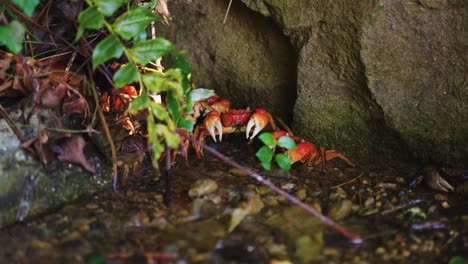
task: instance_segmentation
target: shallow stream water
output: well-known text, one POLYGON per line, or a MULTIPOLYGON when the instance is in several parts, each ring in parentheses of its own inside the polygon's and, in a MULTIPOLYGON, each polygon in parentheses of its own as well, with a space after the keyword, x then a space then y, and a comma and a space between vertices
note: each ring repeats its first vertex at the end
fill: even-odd
POLYGON ((200 161, 193 155, 188 168, 181 157, 171 172, 171 205, 167 208, 163 202, 165 179, 147 164, 140 175, 134 175, 117 193, 109 192, 96 194, 88 199, 69 204, 58 210, 27 222, 0 229, 0 263, 311 263, 363 263, 392 262, 419 263, 466 263, 468 256, 468 212, 465 193, 446 193, 432 190, 422 184, 413 188, 407 184, 420 170, 419 165, 395 164, 360 164, 354 169, 339 161, 329 162, 325 172, 295 164, 290 174, 275 168, 271 173, 262 170, 255 156, 257 145, 248 145, 231 136, 221 144, 211 144, 232 159, 267 178, 279 187, 334 219, 346 228, 364 239, 362 244, 353 244, 341 234, 322 224, 319 220, 244 174, 208 154, 200 161))

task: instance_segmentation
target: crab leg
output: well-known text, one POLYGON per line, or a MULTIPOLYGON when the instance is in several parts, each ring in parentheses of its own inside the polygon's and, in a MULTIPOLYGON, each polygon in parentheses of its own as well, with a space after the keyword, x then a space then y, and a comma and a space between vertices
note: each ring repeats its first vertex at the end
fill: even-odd
POLYGON ((325 155, 324 160, 328 161, 333 159, 335 158, 339 158, 345 162, 352 167, 355 167, 355 164, 354 164, 346 157, 341 153, 335 150, 327 150, 325 153, 325 155))

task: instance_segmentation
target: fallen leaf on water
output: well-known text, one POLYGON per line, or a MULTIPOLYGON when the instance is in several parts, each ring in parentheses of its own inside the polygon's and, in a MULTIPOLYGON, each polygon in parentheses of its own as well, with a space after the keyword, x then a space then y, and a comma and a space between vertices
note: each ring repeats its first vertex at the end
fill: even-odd
POLYGON ((248 213, 245 209, 241 208, 237 208, 232 212, 231 216, 231 220, 228 232, 232 232, 242 221, 248 214, 248 213))
POLYGON ((242 221, 247 215, 251 215, 259 213, 262 209, 263 209, 264 205, 259 196, 252 196, 249 200, 244 206, 237 208, 232 212, 230 225, 228 231, 229 232, 233 231, 242 221))

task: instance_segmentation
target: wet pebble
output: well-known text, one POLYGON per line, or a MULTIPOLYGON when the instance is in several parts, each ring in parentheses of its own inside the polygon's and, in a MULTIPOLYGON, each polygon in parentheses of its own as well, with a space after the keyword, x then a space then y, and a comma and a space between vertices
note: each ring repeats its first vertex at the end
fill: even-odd
POLYGON ((252 196, 248 201, 245 207, 245 210, 250 214, 256 214, 262 210, 264 206, 264 204, 260 198, 259 196, 252 196))
POLYGON ((347 194, 345 190, 343 188, 339 187, 335 189, 335 191, 330 194, 329 199, 332 200, 337 200, 347 198, 347 194))
POLYGON ((298 189, 300 190, 297 190, 295 194, 296 198, 302 201, 307 197, 307 193, 306 189, 302 188, 298 189))
POLYGON ((439 194, 435 194, 434 197, 434 199, 438 201, 446 201, 448 200, 448 196, 445 194, 437 193, 439 194))
POLYGON ((49 242, 41 240, 33 240, 29 242, 32 247, 39 249, 44 249, 52 247, 52 246, 49 242))
POLYGON ((88 203, 87 205, 86 203, 86 208, 89 209, 97 209, 98 208, 98 204, 94 203, 88 203))
POLYGON ((343 199, 345 200, 339 200, 334 202, 330 208, 328 215, 331 219, 338 220, 346 218, 352 211, 352 201, 348 199, 343 199))
POLYGON ((78 218, 71 223, 72 227, 77 229, 81 232, 85 232, 89 230, 89 225, 87 224, 91 221, 89 219, 83 218, 78 218))
POLYGON ((367 208, 369 208, 373 206, 375 202, 375 201, 374 197, 369 197, 365 200, 364 205, 364 207, 367 208))
POLYGON ((188 193, 189 197, 194 198, 203 196, 207 194, 209 194, 217 190, 218 187, 216 182, 214 180, 210 179, 200 179, 195 182, 190 188, 188 193))
POLYGON ((249 176, 247 175, 249 174, 244 171, 236 168, 232 168, 229 170, 229 174, 232 174, 234 176, 244 177, 249 176))
POLYGON ((283 184, 281 187, 281 189, 282 189, 289 192, 290 191, 295 188, 296 185, 293 183, 285 183, 287 184, 283 184))
POLYGON ((325 247, 322 251, 322 253, 326 256, 334 257, 339 255, 340 253, 340 252, 337 248, 329 247, 325 247))
POLYGON ((385 248, 380 246, 379 248, 378 246, 375 250, 375 254, 378 255, 384 255, 386 253, 386 249, 385 248))
POLYGON ((277 256, 287 256, 287 248, 285 244, 281 244, 273 243, 267 246, 267 248, 268 252, 272 255, 277 256))
POLYGON ((396 177, 395 181, 396 179, 396 182, 400 183, 404 183, 407 181, 402 177, 396 177))
POLYGON ((274 207, 279 205, 278 201, 274 195, 268 195, 264 197, 263 196, 262 200, 266 206, 274 207))

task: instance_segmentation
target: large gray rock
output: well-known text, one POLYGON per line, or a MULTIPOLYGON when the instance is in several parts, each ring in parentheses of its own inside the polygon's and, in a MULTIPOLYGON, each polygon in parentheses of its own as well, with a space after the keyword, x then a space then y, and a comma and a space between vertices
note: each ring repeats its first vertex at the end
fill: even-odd
POLYGON ((415 154, 422 160, 453 164, 468 164, 468 19, 468 1, 425 0, 423 1, 384 1, 374 9, 371 20, 363 26, 361 55, 365 66, 365 74, 368 81, 368 86, 376 101, 383 109, 387 126, 397 131, 415 154))
POLYGON ((292 109, 296 95, 295 91, 296 81, 296 55, 289 41, 279 28, 271 27, 271 20, 266 19, 261 15, 250 10, 235 0, 225 24, 222 23, 227 7, 227 2, 212 0, 205 1, 195 1, 190 5, 183 3, 169 5, 173 19, 170 26, 161 28, 161 35, 173 41, 178 49, 184 49, 188 51, 187 56, 194 68, 193 79, 196 85, 216 90, 223 97, 231 99, 234 108, 244 108, 249 106, 253 108, 261 107, 269 109, 275 114, 287 119, 292 119, 292 109))
POLYGON ((243 4, 234 1, 225 26, 221 24, 228 1, 207 0, 202 3, 195 1, 191 6, 173 4, 174 30, 167 35, 178 47, 187 49, 195 70, 194 76, 200 85, 215 89, 221 94, 238 103, 265 107, 277 114, 294 111, 293 129, 296 134, 318 144, 337 149, 357 160, 369 160, 373 158, 416 157, 421 161, 457 165, 468 165, 468 82, 466 72, 468 34, 466 18, 468 14, 468 3, 464 1, 430 0, 408 1, 387 0, 383 1, 366 0, 362 1, 254 0, 242 0, 243 4), (298 95, 293 108, 290 101, 298 95), (296 87, 292 86, 293 78, 297 78, 296 87), (290 87, 283 90, 276 87, 290 87))

